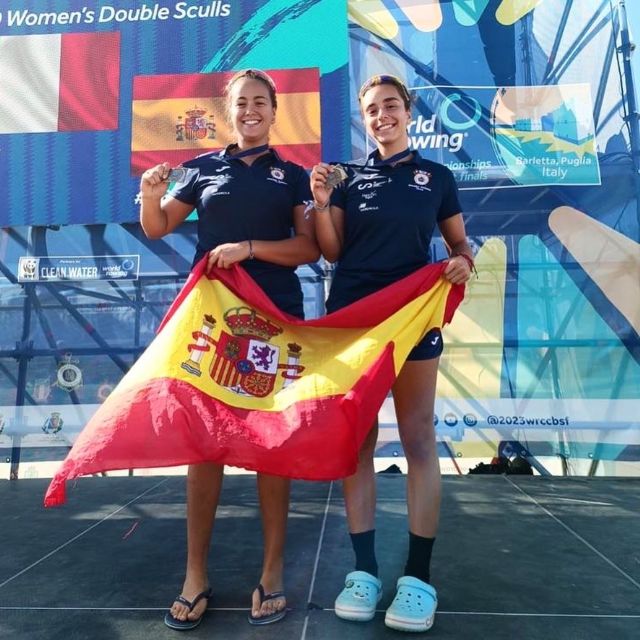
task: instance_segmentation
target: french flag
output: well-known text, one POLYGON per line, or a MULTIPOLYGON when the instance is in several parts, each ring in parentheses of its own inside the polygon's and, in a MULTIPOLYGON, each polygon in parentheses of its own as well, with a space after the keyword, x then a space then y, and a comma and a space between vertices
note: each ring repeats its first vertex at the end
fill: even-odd
POLYGON ((0 76, 0 134, 76 131, 114 130, 118 128, 119 79, 120 63, 120 32, 96 33, 47 34, 19 36, 0 36, 0 58, 4 72, 0 76))

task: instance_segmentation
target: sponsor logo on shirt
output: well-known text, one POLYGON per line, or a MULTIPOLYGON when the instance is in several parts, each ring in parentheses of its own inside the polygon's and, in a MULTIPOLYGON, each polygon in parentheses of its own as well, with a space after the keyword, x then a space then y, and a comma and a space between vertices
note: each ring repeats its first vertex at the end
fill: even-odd
POLYGON ((357 185, 357 189, 361 191, 368 189, 374 189, 385 184, 390 181, 387 178, 382 180, 370 180, 365 182, 361 182, 357 185))
POLYGON ((369 169, 361 173, 356 173, 348 185, 351 187, 355 187, 360 191, 374 189, 390 182, 389 177, 383 175, 378 171, 374 169, 369 169))
POLYGON ((217 175, 209 177, 207 186, 205 188, 205 192, 210 196, 214 195, 216 196, 225 195, 229 195, 229 191, 219 191, 222 187, 230 182, 233 177, 227 174, 217 174, 217 175))
POLYGON ((267 180, 274 182, 278 184, 287 185, 285 178, 285 172, 282 168, 278 167, 270 167, 270 173, 271 177, 267 178, 267 180))
POLYGON ((429 183, 432 175, 428 172, 423 170, 415 170, 413 178, 413 184, 409 184, 409 187, 416 189, 420 191, 431 191, 430 187, 426 187, 429 183))
POLYGON ((375 211, 379 210, 379 206, 368 206, 367 202, 361 202, 358 208, 360 212, 364 212, 375 211))
POLYGON ((417 185, 421 186, 425 186, 430 182, 431 174, 425 171, 421 170, 416 170, 414 173, 414 181, 417 185))

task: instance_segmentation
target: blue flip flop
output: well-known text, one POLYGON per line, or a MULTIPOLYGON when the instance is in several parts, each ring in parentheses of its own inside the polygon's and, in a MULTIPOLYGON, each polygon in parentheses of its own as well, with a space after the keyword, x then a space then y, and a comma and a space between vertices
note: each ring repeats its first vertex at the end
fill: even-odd
MULTIPOLYGON (((165 625, 173 629, 184 631, 196 628, 200 623, 207 609, 205 607, 205 610, 201 616, 194 620, 180 620, 174 617, 170 611, 165 614, 164 621, 165 625)), ((181 595, 175 598, 174 602, 178 602, 187 606, 190 613, 202 599, 207 599, 207 601, 211 598, 212 590, 209 588, 200 593, 191 601, 188 600, 181 595)))
MULTIPOLYGON (((286 604, 283 609, 264 616, 254 617, 250 611, 248 615, 248 622, 253 625, 265 625, 277 622, 285 617, 287 613, 286 604)), ((258 584, 256 588, 260 597, 260 607, 266 601, 286 597, 284 591, 277 591, 267 594, 266 594, 262 584, 258 584)))

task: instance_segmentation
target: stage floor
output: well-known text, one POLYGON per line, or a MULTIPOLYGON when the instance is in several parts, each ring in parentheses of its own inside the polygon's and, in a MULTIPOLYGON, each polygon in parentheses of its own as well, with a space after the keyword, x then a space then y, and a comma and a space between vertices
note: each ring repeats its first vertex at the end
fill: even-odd
MULTIPOLYGON (((640 637, 640 480, 630 479, 499 476, 444 476, 441 527, 434 551, 432 576, 439 593, 439 610, 429 638, 462 640, 471 639, 629 640, 640 637)), ((15 640, 59 640, 175 639, 182 635, 165 627, 161 618, 182 584, 185 555, 185 478, 173 477, 87 478, 69 486, 67 506, 46 510, 40 505, 48 480, 1 481, 0 637, 15 640)), ((254 629, 245 621, 251 592, 259 576, 261 559, 260 526, 254 477, 249 475, 227 475, 210 555, 210 579, 215 593, 202 624, 187 638, 326 640, 355 640, 416 637, 387 629, 382 622, 407 553, 405 475, 378 475, 377 550, 385 592, 375 619, 367 624, 349 623, 336 619, 332 607, 346 572, 352 568, 352 554, 346 528, 340 483, 293 483, 287 551, 286 588, 290 612, 282 622, 254 629)))

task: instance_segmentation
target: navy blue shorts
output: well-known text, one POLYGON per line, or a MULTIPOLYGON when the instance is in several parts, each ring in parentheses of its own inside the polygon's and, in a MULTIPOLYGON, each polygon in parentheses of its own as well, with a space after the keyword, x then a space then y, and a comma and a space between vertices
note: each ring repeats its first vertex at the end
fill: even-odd
POLYGON ((436 328, 429 331, 419 343, 412 349, 407 358, 408 361, 417 361, 433 359, 440 356, 443 350, 443 342, 441 330, 436 328))

